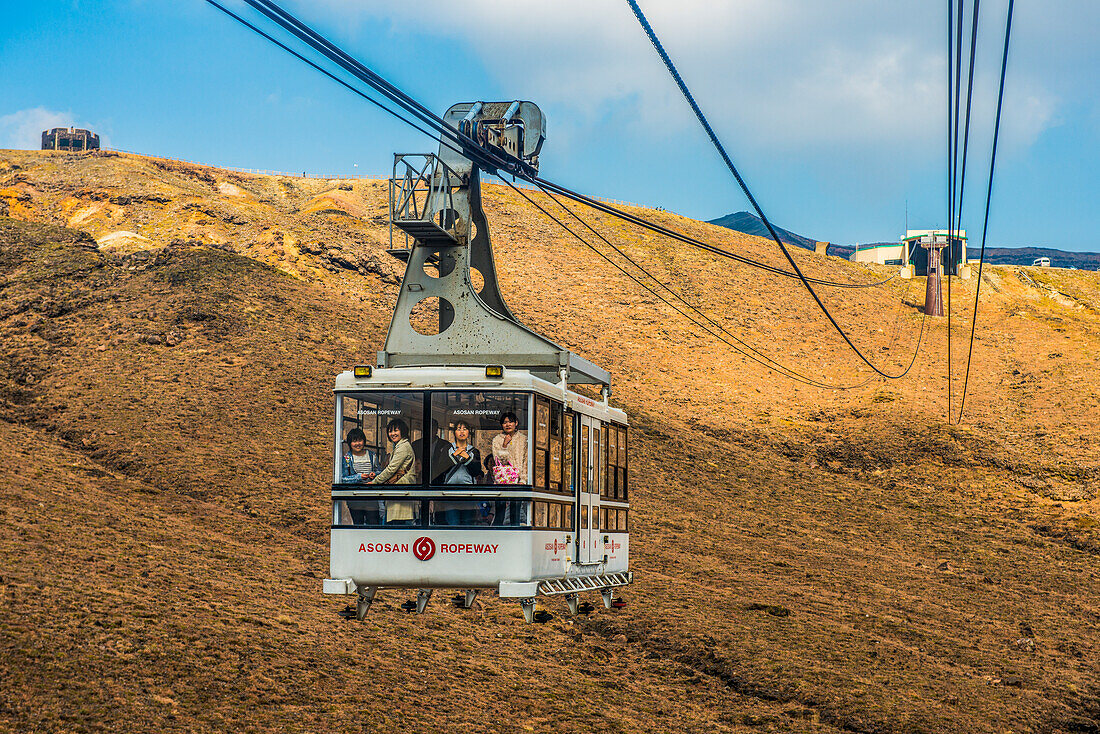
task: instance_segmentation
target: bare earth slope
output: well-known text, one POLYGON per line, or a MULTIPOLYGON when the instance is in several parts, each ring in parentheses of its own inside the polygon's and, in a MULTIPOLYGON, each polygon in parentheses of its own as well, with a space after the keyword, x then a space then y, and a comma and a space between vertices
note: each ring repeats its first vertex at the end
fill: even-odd
MULTIPOLYGON (((141 158, 0 152, 0 275, 0 577, 0 729, 15 731, 434 731, 456 725, 476 731, 765 731, 968 732, 1100 730, 1100 501, 1096 497, 1100 284, 1093 273, 994 267, 986 276, 964 424, 945 425, 946 329, 927 323, 924 347, 908 378, 837 392, 795 385, 729 352, 548 223, 511 192, 489 186, 486 196, 505 296, 522 321, 613 371, 617 402, 633 416, 634 584, 627 609, 571 620, 555 605, 551 623, 526 627, 517 609, 489 597, 467 612, 436 601, 424 617, 404 614, 391 591, 360 625, 336 616, 342 604, 318 593, 327 569, 327 469, 332 375, 370 358, 383 339, 401 270, 388 255, 383 182, 269 178, 141 158)), ((595 217, 624 247, 746 341, 818 378, 839 384, 872 377, 828 329, 797 284, 634 233, 595 217)), ((824 297, 872 360, 895 372, 907 365, 921 325, 922 281, 861 290, 825 289, 824 297)), ((668 224, 780 266, 767 242, 661 212, 646 212, 668 224)), ((881 279, 887 272, 800 252, 808 273, 855 283, 881 279)), ((973 281, 954 285, 954 311, 970 312, 973 281)), ((964 318, 952 343, 956 379, 965 365, 964 318)))

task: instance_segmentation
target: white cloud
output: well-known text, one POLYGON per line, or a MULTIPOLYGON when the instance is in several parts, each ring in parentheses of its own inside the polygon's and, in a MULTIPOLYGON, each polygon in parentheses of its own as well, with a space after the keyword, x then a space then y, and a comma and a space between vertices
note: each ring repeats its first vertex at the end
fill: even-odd
POLYGON ((44 131, 58 127, 74 127, 88 129, 99 135, 101 148, 111 148, 111 138, 105 129, 110 127, 109 121, 106 125, 93 124, 80 120, 70 111, 56 111, 39 107, 22 110, 0 117, 0 149, 25 149, 36 150, 41 147, 41 135, 44 131))
POLYGON ((41 107, 22 110, 0 117, 0 149, 25 149, 36 150, 41 147, 41 135, 43 131, 57 127, 67 127, 75 125, 72 113, 54 111, 41 107))
MULTIPOLYGON (((925 3, 886 3, 869 0, 728 0, 646 0, 640 4, 720 136, 752 145, 797 149, 826 145, 878 150, 888 156, 900 145, 938 146, 945 127, 945 9, 925 3)), ((501 87, 569 114, 553 120, 554 135, 577 135, 594 121, 616 115, 635 132, 654 138, 683 133, 696 123, 625 2, 514 0, 423 1, 298 0, 297 12, 326 28, 338 17, 341 37, 354 39, 358 21, 383 22, 394 34, 426 34, 465 42, 501 87)), ((1066 78, 1062 56, 1095 68, 1096 56, 1090 35, 1081 31, 1100 20, 1098 5, 1080 0, 1055 0, 1059 13, 1021 11, 1017 18, 1008 94, 1019 102, 1006 110, 1005 131, 1017 145, 1027 145, 1057 120, 1058 105, 1070 92, 1051 85, 1052 77, 1066 78)), ((992 117, 1003 30, 1003 8, 983 11, 975 94, 975 120, 992 117)), ((448 70, 461 79, 461 67, 448 70)))

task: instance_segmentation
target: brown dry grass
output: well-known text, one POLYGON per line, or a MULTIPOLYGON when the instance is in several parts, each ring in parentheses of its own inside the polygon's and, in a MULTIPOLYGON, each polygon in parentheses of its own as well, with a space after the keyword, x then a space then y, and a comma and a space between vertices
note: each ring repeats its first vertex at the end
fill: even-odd
MULTIPOLYGON (((633 416, 634 584, 627 609, 571 621, 553 604, 554 622, 526 628, 517 609, 486 598, 471 614, 436 599, 424 618, 400 612, 401 595, 388 593, 362 625, 335 616, 342 604, 318 593, 327 569, 326 488, 331 377, 370 356, 383 339, 400 271, 386 255, 385 190, 380 183, 277 179, 128 157, 5 152, 0 161, 0 236, 0 470, 4 611, 0 613, 0 727, 16 731, 436 731, 448 725, 491 731, 1092 731, 1100 727, 1096 414, 1100 300, 1096 273, 994 267, 987 275, 965 424, 945 425, 946 332, 942 323, 930 324, 924 349, 910 377, 841 393, 794 385, 713 344, 504 189, 489 186, 486 196, 505 296, 524 322, 613 371, 617 402, 633 416), (100 251, 93 239, 126 229, 151 240, 133 253, 100 251)), ((847 382, 867 377, 796 285, 592 219, 742 338, 818 378, 847 382)), ((879 289, 825 292, 826 300, 877 364, 906 365, 920 319, 923 283, 892 282, 879 289)), ((661 212, 647 215, 778 266, 769 243, 661 212)), ((880 275, 846 262, 798 254, 810 274, 865 282, 880 275)), ((972 280, 952 293, 957 314, 973 304, 972 280)))

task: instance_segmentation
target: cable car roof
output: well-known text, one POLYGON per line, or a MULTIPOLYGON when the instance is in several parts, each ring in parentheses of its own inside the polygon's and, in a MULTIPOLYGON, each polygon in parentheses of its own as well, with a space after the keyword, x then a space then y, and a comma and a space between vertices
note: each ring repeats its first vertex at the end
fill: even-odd
POLYGON ((486 367, 423 366, 418 367, 374 368, 370 377, 356 377, 351 369, 336 376, 334 392, 362 390, 381 390, 468 389, 533 391, 566 402, 570 408, 594 416, 626 424, 627 416, 622 410, 606 405, 601 401, 567 390, 564 395, 561 386, 538 377, 523 369, 505 368, 502 377, 486 377, 486 367))

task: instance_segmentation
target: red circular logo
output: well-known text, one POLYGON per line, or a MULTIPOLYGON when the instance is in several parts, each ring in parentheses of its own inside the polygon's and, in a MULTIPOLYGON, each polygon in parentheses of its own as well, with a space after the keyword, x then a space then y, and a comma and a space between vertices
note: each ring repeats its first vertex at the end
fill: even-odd
POLYGON ((433 540, 428 537, 422 536, 417 539, 412 546, 412 550, 414 554, 419 560, 424 561, 431 559, 434 555, 436 550, 436 546, 433 540))

